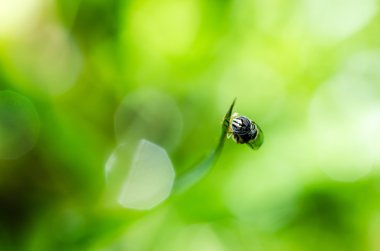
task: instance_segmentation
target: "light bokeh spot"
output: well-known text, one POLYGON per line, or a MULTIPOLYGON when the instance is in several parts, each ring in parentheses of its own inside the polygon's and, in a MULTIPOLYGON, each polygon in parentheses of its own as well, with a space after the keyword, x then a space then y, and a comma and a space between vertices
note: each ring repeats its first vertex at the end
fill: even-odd
POLYGON ((200 225, 191 225, 182 229, 176 233, 175 237, 171 243, 164 245, 164 250, 172 251, 176 250, 191 251, 225 251, 227 250, 219 236, 215 232, 211 227, 205 224, 200 225))
POLYGON ((175 101, 169 96, 161 92, 153 90, 141 90, 129 94, 124 99, 115 114, 115 132, 119 143, 132 141, 137 139, 144 138, 157 144, 158 144, 168 150, 174 149, 180 141, 183 127, 183 122, 182 115, 175 101))
POLYGON ((13 91, 6 90, 0 92, 0 159, 15 159, 21 157, 32 149, 35 145, 39 135, 40 123, 39 117, 33 103, 27 98, 13 91))
POLYGON ((111 155, 106 164, 106 175, 107 183, 113 190, 119 204, 126 208, 142 210, 150 209, 164 201, 170 194, 175 178, 175 174, 173 166, 169 157, 163 148, 149 141, 143 139, 138 142, 137 148, 132 144, 126 144, 122 145, 111 155))
POLYGON ((363 28, 375 15, 377 11, 377 4, 375 0, 304 0, 304 12, 306 20, 310 28, 309 31, 314 33, 319 36, 331 39, 343 39, 353 34, 363 28))
POLYGON ((311 103, 310 112, 310 122, 316 145, 316 152, 319 166, 328 176, 335 180, 342 181, 354 181, 368 174, 371 170, 373 166, 379 159, 378 154, 380 150, 380 88, 378 84, 380 80, 380 75, 378 70, 380 65, 379 52, 366 52, 355 55, 348 60, 340 72, 334 77, 322 85, 316 93, 311 103))
POLYGON ((0 38, 4 38, 16 36, 18 35, 26 29, 26 27, 29 27, 30 23, 34 22, 37 15, 42 4, 42 0, 0 0, 0 38))
POLYGON ((15 44, 9 45, 8 56, 10 58, 9 71, 16 71, 22 81, 18 82, 21 88, 49 95, 59 95, 69 90, 76 82, 82 66, 82 58, 79 49, 71 37, 61 25, 51 23, 41 27, 39 32, 31 34, 22 41, 15 44), (23 76, 28 76, 28 78, 23 78, 23 76))

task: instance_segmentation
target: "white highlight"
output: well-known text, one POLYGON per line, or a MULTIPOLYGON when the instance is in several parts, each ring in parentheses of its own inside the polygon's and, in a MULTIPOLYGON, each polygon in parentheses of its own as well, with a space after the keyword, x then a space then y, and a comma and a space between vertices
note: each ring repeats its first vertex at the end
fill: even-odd
POLYGON ((175 175, 173 166, 165 150, 162 148, 146 140, 141 140, 134 157, 130 171, 118 200, 121 205, 128 208, 141 209, 149 209, 159 204, 169 196, 174 182, 175 175))
POLYGON ((156 206, 165 200, 170 194, 174 182, 175 176, 174 169, 169 157, 163 148, 149 141, 143 139, 139 141, 136 149, 133 144, 124 144, 117 148, 111 155, 105 165, 105 172, 108 189, 112 192, 111 197, 115 196, 119 204, 126 208, 142 210, 147 210, 156 206))
POLYGON ((232 124, 237 127, 240 128, 241 128, 242 124, 240 120, 235 120, 237 119, 233 120, 232 124))
POLYGON ((39 12, 42 5, 42 1, 38 0, 0 0, 0 37, 8 37, 17 36, 30 26, 31 23, 35 22, 37 16, 39 12))

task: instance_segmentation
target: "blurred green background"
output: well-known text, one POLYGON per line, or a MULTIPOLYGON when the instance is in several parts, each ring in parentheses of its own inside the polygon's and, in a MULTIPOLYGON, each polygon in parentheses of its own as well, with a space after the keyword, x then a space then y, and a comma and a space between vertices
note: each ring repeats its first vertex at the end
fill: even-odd
POLYGON ((378 0, 218 0, 138 0, 0 0, 0 250, 124 250, 133 251, 156 250, 214 251, 237 250, 279 251, 316 250, 380 250, 380 20, 378 0), (228 140, 218 162, 207 176, 184 193, 173 195, 149 210, 133 210, 116 203, 115 194, 109 191, 105 176, 106 164, 117 147, 132 138, 146 138, 165 150, 178 175, 216 146, 223 117, 234 97, 238 97, 235 111, 250 117, 264 129, 265 143, 257 152, 228 140))

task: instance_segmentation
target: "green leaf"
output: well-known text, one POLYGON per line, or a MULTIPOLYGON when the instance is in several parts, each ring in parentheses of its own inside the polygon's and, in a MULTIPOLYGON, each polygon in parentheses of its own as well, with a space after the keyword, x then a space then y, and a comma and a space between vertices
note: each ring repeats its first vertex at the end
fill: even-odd
POLYGON ((236 97, 232 103, 229 109, 225 115, 223 121, 221 129, 221 134, 218 143, 216 147, 209 155, 202 159, 199 163, 195 164, 193 168, 191 168, 189 172, 178 178, 174 186, 174 192, 181 192, 185 190, 197 182, 207 174, 216 162, 222 151, 226 138, 230 121, 231 114, 236 101, 236 97))

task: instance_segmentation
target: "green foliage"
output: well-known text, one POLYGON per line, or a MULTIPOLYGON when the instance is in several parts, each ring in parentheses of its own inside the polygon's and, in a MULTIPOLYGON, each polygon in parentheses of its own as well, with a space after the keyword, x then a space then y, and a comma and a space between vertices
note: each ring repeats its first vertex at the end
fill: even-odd
MULTIPOLYGON (((380 116, 380 48, 378 0, 350 0, 345 2, 324 0, 272 1, 259 0, 251 1, 149 0, 131 1, 111 0, 61 0, 55 1, 30 0, 26 1, 0 1, 0 250, 129 250, 134 251, 157 250, 282 250, 380 250, 379 184, 380 116), (117 195, 110 193, 105 174, 113 152, 122 144, 138 142, 142 137, 155 144, 151 147, 169 156, 176 173, 172 193, 157 206, 145 211, 127 209, 117 203, 117 195), (264 129, 265 142, 258 151, 226 139, 227 128, 232 109, 258 123, 264 129), (226 110, 235 96, 239 102, 232 104, 226 115, 226 110)), ((148 163, 153 161, 142 153, 138 161, 148 163)), ((132 143, 128 153, 126 162, 133 160, 132 143)))

